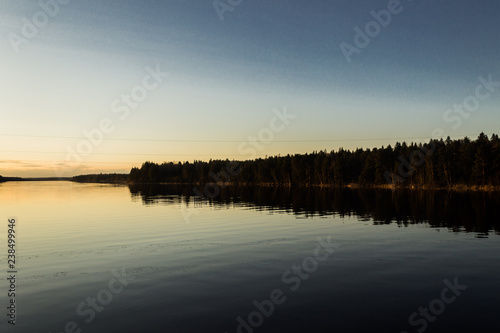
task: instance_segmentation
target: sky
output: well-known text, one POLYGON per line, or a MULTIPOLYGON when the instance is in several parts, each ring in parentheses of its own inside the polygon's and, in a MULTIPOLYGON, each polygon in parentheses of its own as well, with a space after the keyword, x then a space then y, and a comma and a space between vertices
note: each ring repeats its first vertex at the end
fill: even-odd
POLYGON ((0 8, 0 176, 63 177, 96 172, 127 172, 145 161, 170 162, 217 159, 244 159, 328 150, 382 147, 404 141, 426 142, 432 138, 476 138, 480 132, 499 133, 500 79, 500 2, 492 0, 400 0, 314 1, 189 0, 105 0, 1 0, 0 8))

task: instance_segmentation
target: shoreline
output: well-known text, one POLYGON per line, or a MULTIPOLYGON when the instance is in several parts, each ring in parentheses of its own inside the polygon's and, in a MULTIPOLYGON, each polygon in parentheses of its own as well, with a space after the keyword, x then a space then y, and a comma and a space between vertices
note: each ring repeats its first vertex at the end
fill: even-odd
POLYGON ((30 181, 34 182, 53 181, 68 181, 77 183, 108 184, 134 186, 157 185, 184 186, 204 186, 208 185, 222 187, 256 187, 289 188, 293 187, 304 188, 331 189, 354 189, 363 190, 372 189, 395 190, 426 191, 443 191, 466 192, 500 192, 500 186, 488 185, 480 185, 458 184, 450 186, 422 185, 417 185, 411 184, 407 185, 401 184, 365 184, 353 183, 341 185, 309 184, 299 184, 251 183, 215 182, 211 182, 203 183, 199 182, 189 183, 179 183, 163 182, 159 183, 151 182, 132 182, 123 180, 117 181, 96 180, 90 181, 77 180, 71 177, 63 178, 50 177, 46 178, 41 177, 37 178, 3 177, 0 181, 0 183, 13 182, 25 182, 30 181))
POLYGON ((222 187, 262 187, 285 188, 297 187, 302 188, 335 189, 358 189, 362 190, 371 189, 397 190, 430 191, 443 191, 466 192, 493 192, 500 191, 500 186, 486 185, 475 185, 459 184, 451 186, 436 186, 422 185, 424 186, 410 185, 382 184, 362 184, 354 183, 342 185, 341 186, 335 185, 309 184, 285 184, 263 183, 254 184, 244 183, 213 182, 203 183, 149 183, 128 182, 124 183, 131 186, 156 185, 187 186, 206 186, 206 185, 222 187))

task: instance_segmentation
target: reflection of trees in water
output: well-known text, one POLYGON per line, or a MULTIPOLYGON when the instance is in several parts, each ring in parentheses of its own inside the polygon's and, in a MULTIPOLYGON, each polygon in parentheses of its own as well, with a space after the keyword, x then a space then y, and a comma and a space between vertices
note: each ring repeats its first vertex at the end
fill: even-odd
POLYGON ((426 223, 433 227, 446 227, 456 231, 478 232, 480 237, 487 236, 489 231, 500 232, 500 192, 466 192, 391 190, 371 189, 342 189, 255 187, 221 187, 219 195, 212 199, 204 199, 194 196, 193 187, 166 185, 131 185, 129 189, 134 199, 141 199, 145 205, 166 204, 188 204, 193 201, 198 206, 220 206, 232 205, 262 210, 289 213, 306 217, 336 215, 341 216, 355 216, 364 220, 373 220, 375 224, 397 223, 403 225, 426 223))

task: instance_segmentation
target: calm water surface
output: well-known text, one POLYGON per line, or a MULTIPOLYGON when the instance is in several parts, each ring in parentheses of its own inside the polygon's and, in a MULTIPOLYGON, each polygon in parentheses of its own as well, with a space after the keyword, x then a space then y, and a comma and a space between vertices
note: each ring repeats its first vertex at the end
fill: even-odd
MULTIPOLYGON (((499 328, 500 272, 500 195, 496 193, 411 192, 292 189, 224 189, 213 201, 195 198, 191 187, 177 188, 164 186, 134 187, 56 182, 14 182, 0 184, 0 211, 5 223, 2 231, 2 259, 6 258, 7 217, 17 217, 18 265, 17 325, 14 329, 8 326, 2 309, 1 331, 32 332, 297 332, 333 331, 344 332, 432 332, 490 332, 499 328), (466 287, 453 293, 444 281, 466 287), (325 244, 330 238, 330 253, 320 246, 318 238, 325 244), (271 304, 272 292, 278 304, 271 304)), ((0 284, 2 308, 6 306, 7 281, 0 284)), ((1 274, 6 275, 6 262, 2 260, 1 274)))

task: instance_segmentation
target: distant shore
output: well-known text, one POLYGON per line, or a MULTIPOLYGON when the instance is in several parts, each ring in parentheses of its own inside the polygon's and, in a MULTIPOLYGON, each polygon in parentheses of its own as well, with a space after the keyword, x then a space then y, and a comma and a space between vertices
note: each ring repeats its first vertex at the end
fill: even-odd
POLYGON ((73 179, 70 177, 61 178, 59 177, 40 177, 32 178, 12 177, 0 177, 0 183, 7 182, 31 181, 70 181, 73 179))

